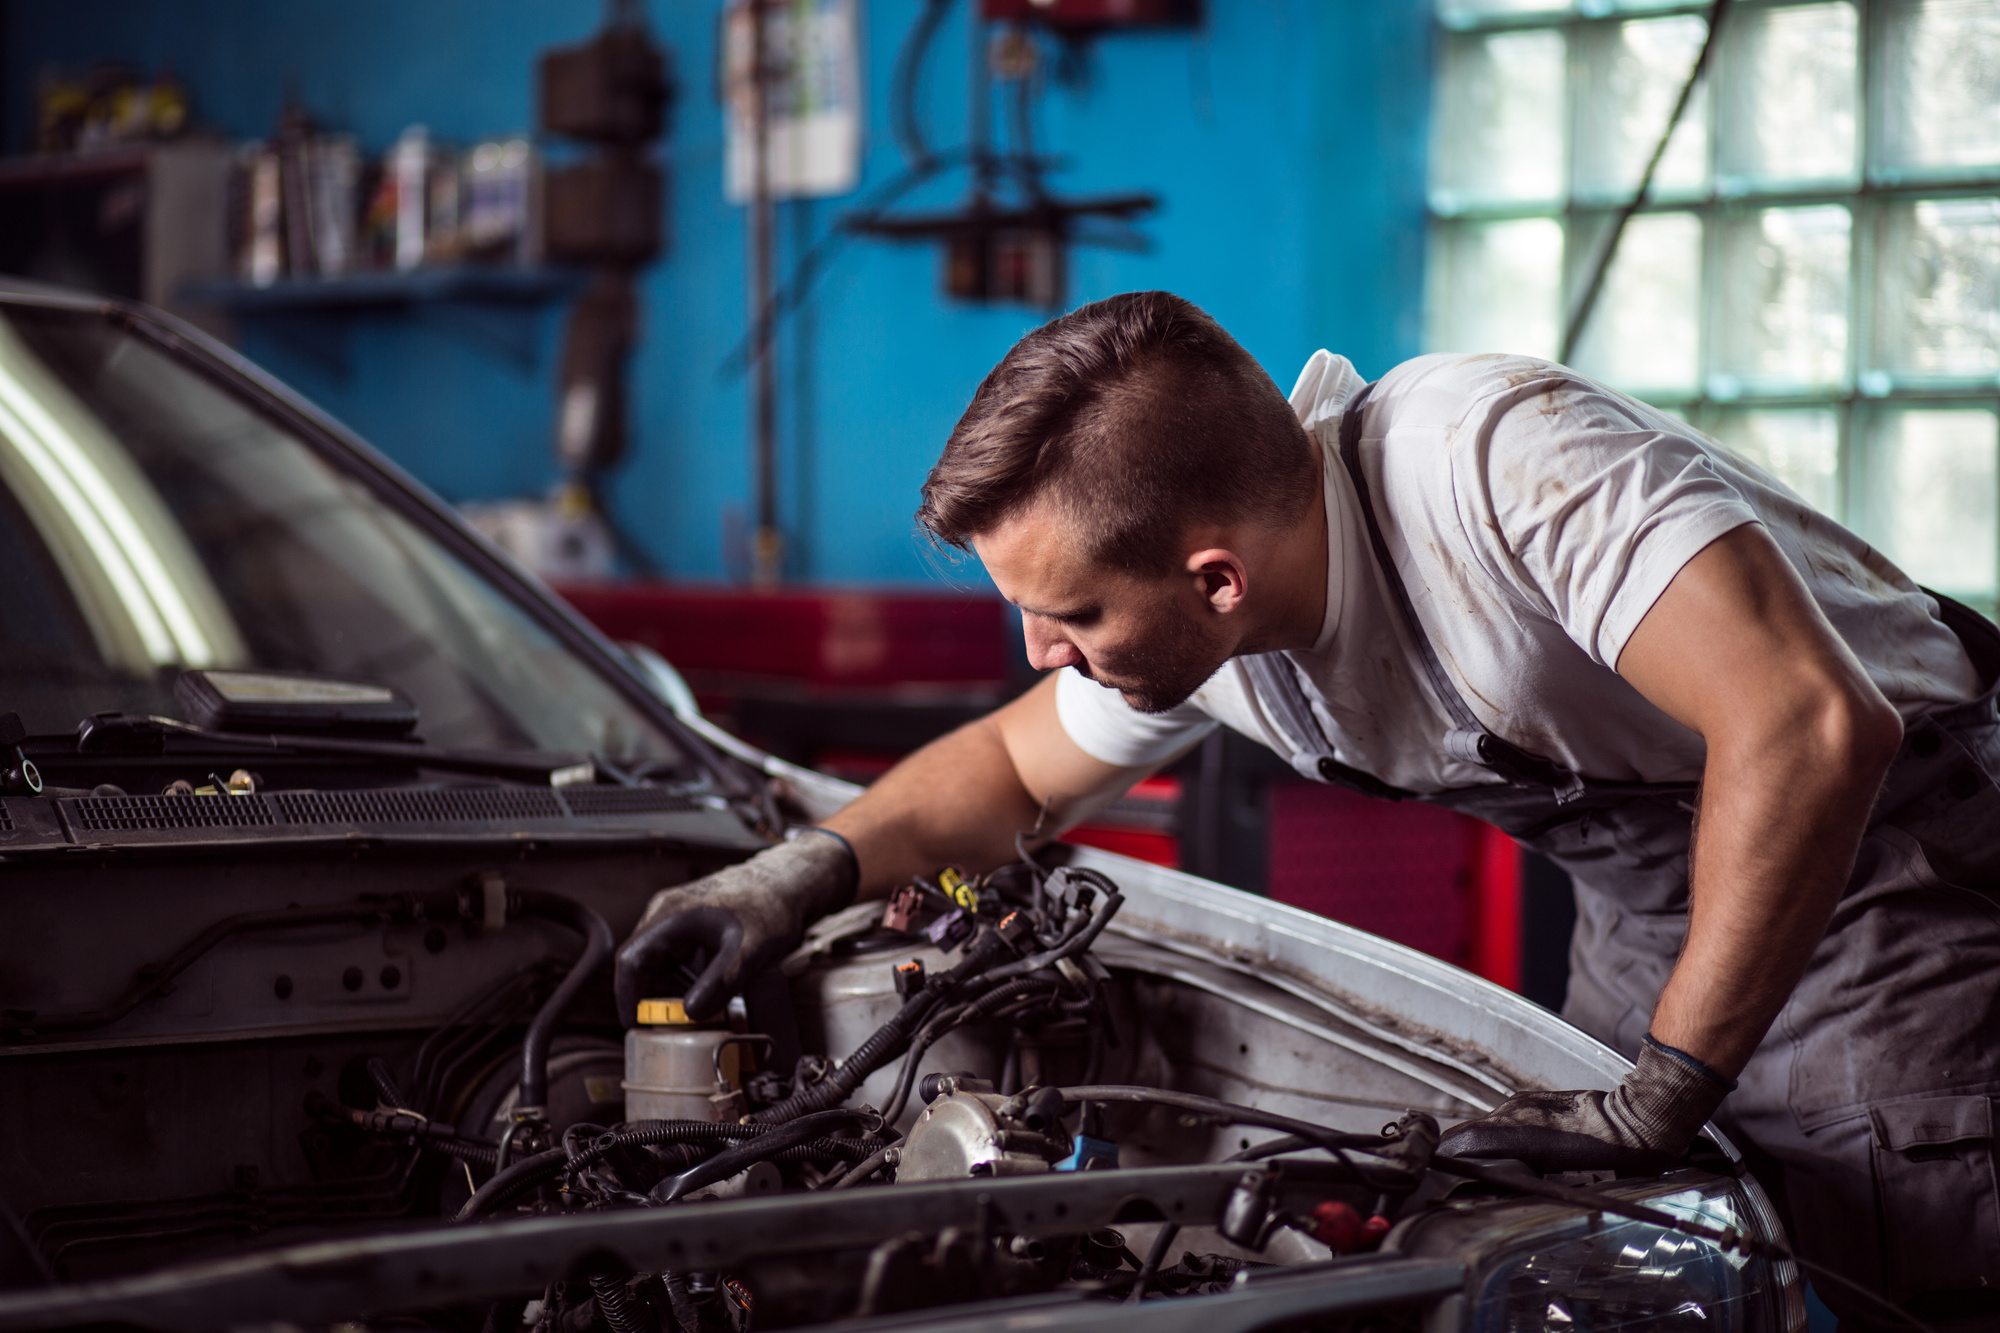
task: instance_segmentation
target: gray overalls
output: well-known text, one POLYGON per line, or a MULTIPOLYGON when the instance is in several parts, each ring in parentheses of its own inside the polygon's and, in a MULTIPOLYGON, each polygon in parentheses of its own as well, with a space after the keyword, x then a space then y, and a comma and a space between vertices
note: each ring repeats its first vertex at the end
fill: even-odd
MULTIPOLYGON (((1962 1315, 2000 1322, 2000 1197, 1994 1174, 1993 1097, 2000 1092, 2000 690, 2000 628, 1951 600, 1939 597, 1940 617, 1962 640, 1986 688, 1977 699, 1912 721, 1864 836, 1853 876, 1803 977, 1716 1119, 1742 1143, 1786 1217, 1800 1251, 1940 1318, 1962 1315)), ((1436 695, 1454 724, 1445 747, 1507 780, 1416 797, 1488 821, 1571 873, 1578 905, 1564 1018, 1633 1057, 1688 930, 1690 837, 1697 787, 1594 780, 1568 771, 1488 732, 1473 715, 1430 644, 1378 525, 1359 456, 1365 388, 1345 411, 1340 454, 1357 494, 1373 550, 1436 695)), ((1337 761, 1307 702, 1309 685, 1284 652, 1243 659, 1257 691, 1306 775, 1395 799, 1413 796, 1337 761)))

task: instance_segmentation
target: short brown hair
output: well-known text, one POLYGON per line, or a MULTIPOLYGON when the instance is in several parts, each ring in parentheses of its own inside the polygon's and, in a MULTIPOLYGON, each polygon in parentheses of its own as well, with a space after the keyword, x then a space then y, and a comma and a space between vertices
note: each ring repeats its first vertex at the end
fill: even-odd
POLYGON ((1157 291, 1124 294, 1088 304, 1037 329, 1019 341, 980 386, 923 487, 918 521, 937 541, 960 548, 1047 492, 1083 535, 1095 560, 1135 572, 1161 574, 1178 558, 1177 543, 1192 524, 1259 519, 1280 526, 1297 521, 1312 503, 1317 475, 1312 445, 1281 391, 1251 356, 1207 314, 1179 296, 1157 291))

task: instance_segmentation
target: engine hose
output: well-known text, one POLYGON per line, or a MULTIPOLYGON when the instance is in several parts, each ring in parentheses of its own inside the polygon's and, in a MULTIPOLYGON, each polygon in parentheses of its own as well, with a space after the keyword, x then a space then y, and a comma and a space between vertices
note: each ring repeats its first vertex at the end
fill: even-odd
POLYGON ((1435 1121, 1429 1121, 1428 1135, 1413 1133, 1411 1144, 1377 1135, 1363 1135, 1343 1132, 1251 1107, 1192 1094, 1135 1085, 1091 1085, 1059 1088, 1065 1103, 1114 1102, 1163 1105, 1211 1117, 1226 1123, 1265 1127, 1298 1136, 1342 1161, 1365 1184, 1382 1189, 1407 1189, 1410 1178, 1421 1175, 1435 1141, 1435 1121), (1349 1148, 1385 1158, 1399 1179, 1388 1181, 1371 1180, 1363 1169, 1345 1155, 1349 1148), (1405 1161, 1400 1158, 1419 1146, 1421 1161, 1405 1161))
POLYGON ((523 1042, 517 1113, 543 1110, 547 1104, 549 1048, 559 1023, 584 986, 611 955, 615 942, 610 926, 599 914, 570 897, 536 890, 511 889, 507 891, 508 916, 536 916, 557 921, 582 936, 586 945, 580 957, 531 1021, 523 1042))
POLYGON ((1039 991, 1054 992, 1060 988, 1056 983, 1032 978, 1019 978, 1000 985, 971 1002, 934 1018, 912 1039, 894 1092, 883 1113, 885 1120, 893 1122, 899 1118, 907 1102, 919 1070, 921 1061, 927 1049, 952 1029, 980 1019, 1014 999, 1039 991))
POLYGON ((824 1188, 834 1190, 850 1188, 859 1184, 880 1170, 893 1164, 899 1152, 897 1146, 883 1147, 863 1160, 838 1179, 824 1188))
POLYGON ((614 1333, 649 1333, 646 1324, 635 1306, 632 1294, 624 1281, 608 1274, 593 1274, 588 1279, 600 1315, 614 1333))
POLYGON ((700 1333, 701 1327, 700 1313, 688 1289, 685 1278, 680 1272, 669 1270, 662 1272, 661 1277, 667 1293, 673 1316, 682 1333, 700 1333))
MULTIPOLYGON (((661 1203, 670 1203, 695 1190, 725 1179, 760 1161, 766 1160, 788 1149, 805 1146, 838 1125, 866 1124, 874 1128, 882 1124, 877 1113, 855 1109, 833 1109, 802 1116, 757 1136, 753 1141, 726 1151, 655 1186, 651 1196, 661 1203)), ((873 1151, 875 1144, 856 1142, 864 1156, 873 1151)))
POLYGON ((978 936, 960 963, 933 979, 823 1080, 749 1117, 753 1123, 780 1124, 843 1103, 864 1080, 903 1050, 911 1035, 934 1010, 951 1001, 962 986, 983 976, 998 958, 1011 951, 1011 946, 996 932, 987 929, 978 936))
POLYGON ((372 1056, 367 1059, 365 1067, 382 1105, 392 1109, 411 1109, 383 1058, 379 1056, 372 1056))
POLYGON ((421 1146, 434 1149, 449 1156, 489 1171, 496 1167, 498 1146, 460 1138, 441 1140, 420 1140, 421 1146))
POLYGON ((1055 947, 994 969, 986 979, 997 982, 1029 974, 1047 967, 1064 958, 1072 957, 1087 950, 1121 908, 1123 901, 1122 895, 1114 891, 1109 893, 1090 918, 1086 926, 1061 940, 1055 947))
MULTIPOLYGON (((639 1123, 600 1137, 573 1154, 561 1145, 509 1165, 479 1187, 454 1218, 455 1223, 472 1221, 569 1169, 584 1169, 620 1148, 667 1145, 728 1144, 736 1140, 761 1137, 776 1127, 728 1122, 654 1121, 639 1123)), ((803 1145, 794 1161, 830 1156, 850 1158, 866 1155, 874 1146, 863 1141, 822 1138, 803 1145)))

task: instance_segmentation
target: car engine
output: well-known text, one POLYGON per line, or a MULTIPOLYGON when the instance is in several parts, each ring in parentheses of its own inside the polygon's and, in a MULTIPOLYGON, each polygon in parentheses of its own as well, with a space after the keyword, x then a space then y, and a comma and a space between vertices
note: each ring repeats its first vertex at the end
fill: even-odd
MULTIPOLYGON (((737 817, 668 789, 551 789, 566 818, 468 872, 444 802, 388 837, 344 836, 339 856, 240 845, 225 857, 186 858, 265 796, 47 797, 6 803, 30 835, 35 813, 76 824, 124 812, 109 842, 155 840, 111 878, 86 858, 24 858, 41 891, 16 898, 0 1111, 23 1154, 7 1172, 10 1283, 108 1281, 179 1272, 204 1302, 185 1327, 223 1327, 230 1298, 202 1260, 267 1252, 271 1263, 236 1300, 352 1315, 359 1290, 429 1327, 541 1333, 644 1333, 799 1326, 991 1301, 1124 1302, 1239 1293, 1370 1256, 1402 1279, 1356 1327, 1399 1327, 1465 1281, 1460 1264, 1416 1258, 1475 1207, 1520 1207, 1512 1192, 1430 1169, 1444 1102, 1376 1114, 1371 1129, 1344 1128, 1199 1091, 1224 1064, 1253 1082, 1264 1046, 1297 1038, 1215 983, 1107 933, 1126 897, 1103 870, 1027 859, 978 878, 950 870, 828 919, 716 1023, 691 1023, 675 996, 646 997, 621 1035, 605 960, 657 878, 692 874, 746 851, 657 836, 663 819, 693 820, 714 837, 737 817), (342 1238, 370 1253, 490 1240, 434 1260, 461 1269, 439 1309, 376 1275, 312 1296, 298 1243, 342 1238), (59 961, 124 913, 150 928, 101 930, 92 988, 76 984, 59 961), (560 1218, 566 1240, 516 1262, 498 1237, 560 1218), (112 1002, 81 1008, 151 938, 167 942, 112 1002), (211 924, 175 928, 197 883, 211 924), (73 911, 90 894, 104 895, 93 918, 73 911), (27 992, 33 954, 47 990, 27 992)), ((91 1323, 105 1311, 27 1306, 13 1321, 0 1294, 0 1329, 91 1323)), ((1729 1202, 1727 1180, 1631 1182, 1645 1195, 1729 1202)), ((1780 1287, 1754 1267, 1722 1285, 1745 1314, 1776 1299, 1780 1287)), ((1637 1314, 1702 1292, 1684 1282, 1595 1303, 1637 1314)), ((1529 1267, 1511 1304, 1540 1320, 1552 1278, 1529 1267)), ((350 818, 384 820, 366 803, 414 796, 350 792, 350 818)), ((459 811, 458 838, 477 840, 479 811, 459 811)), ((1669 1218, 1654 1243, 1682 1243, 1669 1218)))

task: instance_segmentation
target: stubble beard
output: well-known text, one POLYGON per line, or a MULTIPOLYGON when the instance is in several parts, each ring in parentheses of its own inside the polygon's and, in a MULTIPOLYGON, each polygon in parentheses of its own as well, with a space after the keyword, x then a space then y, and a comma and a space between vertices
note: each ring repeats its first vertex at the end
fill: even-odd
POLYGON ((1220 635, 1210 635, 1192 618, 1170 607, 1145 628, 1128 651, 1105 658, 1101 675, 1082 662, 1076 668, 1083 676, 1118 690, 1128 706, 1140 713, 1161 715, 1181 705, 1218 670, 1230 654, 1220 635))

